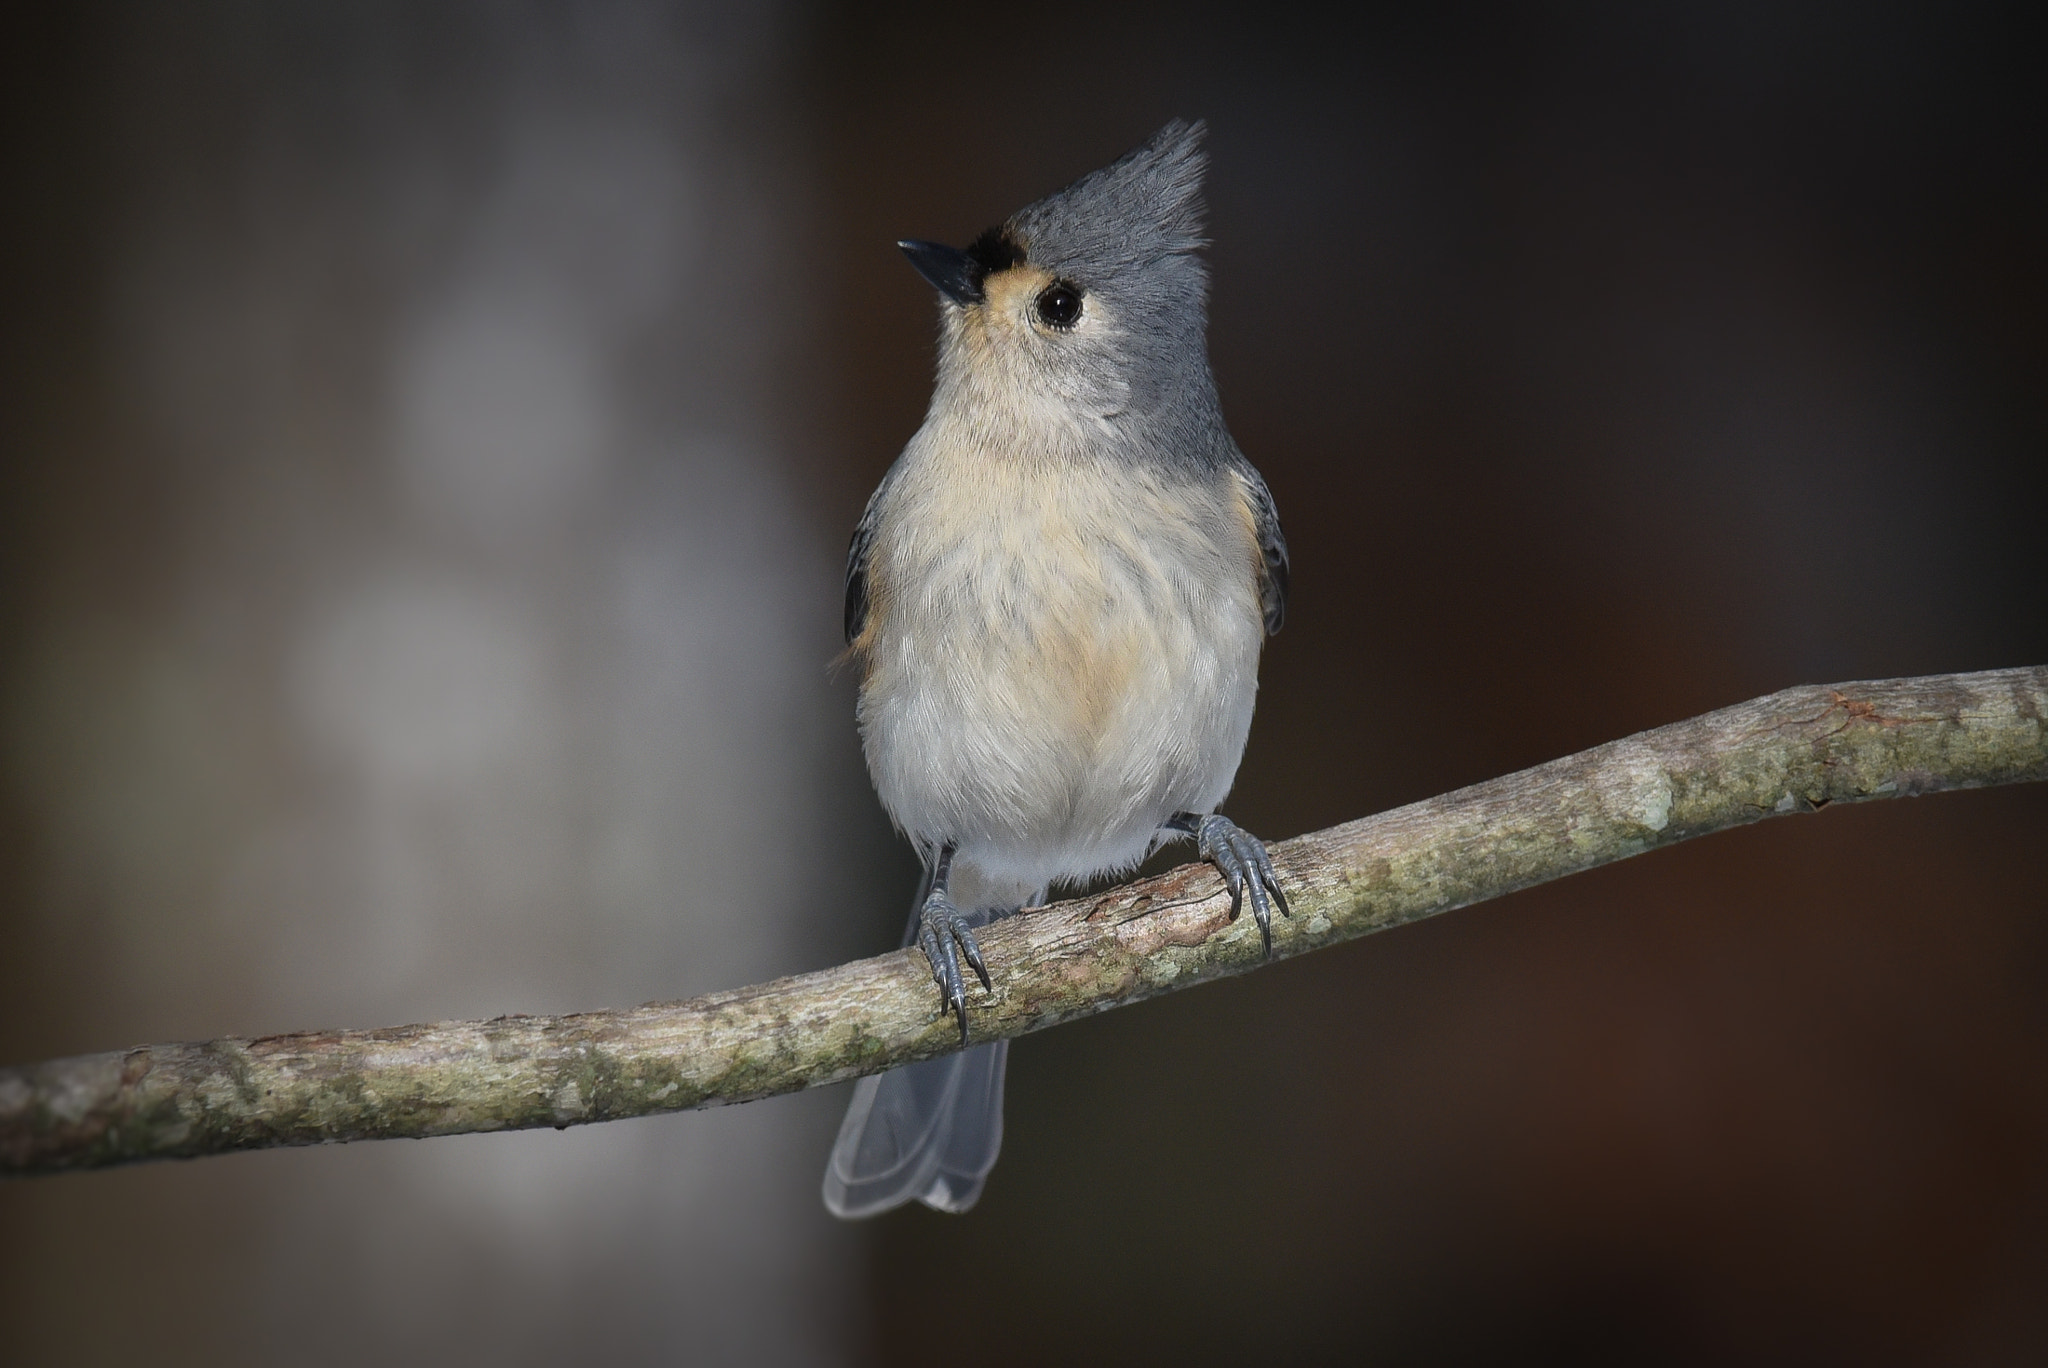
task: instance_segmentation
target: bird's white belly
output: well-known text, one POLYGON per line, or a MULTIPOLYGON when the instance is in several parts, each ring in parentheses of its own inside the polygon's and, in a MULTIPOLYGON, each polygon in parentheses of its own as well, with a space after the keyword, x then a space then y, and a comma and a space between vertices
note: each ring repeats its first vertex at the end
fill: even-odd
POLYGON ((888 539, 899 550, 877 569, 887 606, 869 644, 860 710, 864 746, 880 796, 894 819, 924 847, 957 844, 958 860, 980 872, 990 902, 1014 901, 1050 884, 1129 867, 1148 853, 1163 821, 1180 811, 1209 812, 1227 794, 1242 753, 1253 709, 1262 626, 1248 549, 1225 490, 1098 477, 1061 483, 1057 496, 985 482, 977 499, 903 510, 916 535, 888 539), (1131 518, 1133 498, 1168 502, 1158 517, 1131 518))

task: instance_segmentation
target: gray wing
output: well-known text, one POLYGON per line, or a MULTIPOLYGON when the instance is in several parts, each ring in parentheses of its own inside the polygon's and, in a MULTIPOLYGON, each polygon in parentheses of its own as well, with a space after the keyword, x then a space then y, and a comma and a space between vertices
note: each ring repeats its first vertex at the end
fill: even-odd
POLYGON ((868 608, 867 568, 876 526, 876 501, 872 496, 853 534, 849 547, 844 586, 844 641, 850 646, 860 634, 865 624, 868 608))
POLYGON ((1262 476, 1240 453, 1233 464, 1236 472, 1243 482, 1261 554, 1260 590, 1266 633, 1270 636, 1278 633, 1284 624, 1290 574, 1288 548, 1274 500, 1262 476))
POLYGON ((893 465, 868 500, 850 543, 844 583, 844 636, 846 644, 851 645, 864 628, 869 608, 868 581, 868 564, 880 520, 880 511, 897 473, 893 465))

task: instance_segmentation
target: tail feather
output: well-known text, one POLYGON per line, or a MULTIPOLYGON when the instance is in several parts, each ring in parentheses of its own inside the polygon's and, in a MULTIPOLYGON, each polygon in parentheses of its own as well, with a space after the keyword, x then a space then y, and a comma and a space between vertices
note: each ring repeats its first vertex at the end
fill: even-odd
POLYGON ((999 1041, 860 1080, 831 1155, 823 1185, 824 1204, 836 1216, 851 1219, 877 1214, 914 1199, 948 1212, 964 1212, 974 1205, 999 1152, 1003 1131, 1002 1096, 1009 1041, 999 1041))

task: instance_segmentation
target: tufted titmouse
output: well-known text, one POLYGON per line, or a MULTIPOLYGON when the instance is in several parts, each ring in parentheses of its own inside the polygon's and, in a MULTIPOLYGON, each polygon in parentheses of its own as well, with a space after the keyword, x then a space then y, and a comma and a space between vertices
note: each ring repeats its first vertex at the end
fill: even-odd
MULTIPOLYGON (((1205 348, 1201 125, 1175 121, 1121 160, 1022 210, 963 250, 910 240, 898 245, 943 297, 937 386, 924 423, 871 497, 852 540, 845 582, 845 633, 861 677, 858 716, 867 763, 885 808, 915 844, 926 867, 907 938, 921 947, 966 1043, 969 1011, 961 962, 991 984, 973 929, 1045 896, 1050 886, 1130 870, 1161 842, 1191 835, 1228 882, 1235 912, 1247 900, 1270 954, 1270 907, 1288 908, 1262 843, 1213 811, 1230 789, 1248 735, 1262 638, 1281 628, 1288 582, 1287 550, 1269 490, 1225 429, 1205 348)), ((824 1202, 839 1217, 861 1217, 913 1200, 957 1212, 974 1204, 1000 1147, 1006 1040, 860 1080, 825 1173, 824 1202)))

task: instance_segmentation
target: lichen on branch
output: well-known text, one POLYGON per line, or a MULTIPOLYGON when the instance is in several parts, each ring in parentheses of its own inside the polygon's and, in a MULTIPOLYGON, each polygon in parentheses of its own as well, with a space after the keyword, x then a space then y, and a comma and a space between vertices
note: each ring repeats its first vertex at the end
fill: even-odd
MULTIPOLYGON (((756 986, 624 1010, 157 1045, 0 1069, 0 1173, 25 1174, 258 1148, 581 1124, 762 1098, 852 1078, 958 1048, 918 951, 906 950, 756 986)), ((1794 689, 1606 744, 1547 764, 1272 846, 1294 913, 1275 926, 1274 959, 1286 958, 1714 831, 1830 805, 2048 778, 2048 666, 1794 689)), ((1005 919, 981 933, 994 991, 969 999, 974 1039, 1007 1038, 1266 964, 1249 917, 1233 925, 1219 877, 1208 865, 1188 865, 1137 883, 1005 919)))

